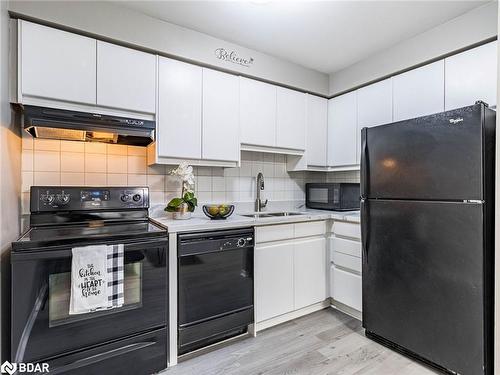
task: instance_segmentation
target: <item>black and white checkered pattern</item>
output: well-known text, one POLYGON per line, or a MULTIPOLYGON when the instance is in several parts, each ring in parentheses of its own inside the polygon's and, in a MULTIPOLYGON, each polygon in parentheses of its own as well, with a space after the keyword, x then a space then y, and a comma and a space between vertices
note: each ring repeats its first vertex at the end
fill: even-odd
POLYGON ((107 263, 108 285, 108 308, 117 308, 123 306, 124 302, 124 244, 119 244, 117 245, 111 245, 107 246, 107 263))

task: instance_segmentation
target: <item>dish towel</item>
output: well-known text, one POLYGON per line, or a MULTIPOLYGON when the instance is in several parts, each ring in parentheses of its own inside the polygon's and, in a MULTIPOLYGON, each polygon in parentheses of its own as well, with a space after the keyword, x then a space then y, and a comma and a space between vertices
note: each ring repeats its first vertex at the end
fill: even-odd
POLYGON ((80 314, 121 307, 124 303, 124 294, 123 290, 124 278, 124 269, 123 262, 124 258, 123 247, 123 244, 118 245, 98 245, 72 248, 71 292, 69 312, 70 315, 80 314))
POLYGON ((108 294, 108 308, 117 308, 123 306, 124 302, 124 244, 119 244, 117 245, 113 245, 107 246, 107 256, 108 294))

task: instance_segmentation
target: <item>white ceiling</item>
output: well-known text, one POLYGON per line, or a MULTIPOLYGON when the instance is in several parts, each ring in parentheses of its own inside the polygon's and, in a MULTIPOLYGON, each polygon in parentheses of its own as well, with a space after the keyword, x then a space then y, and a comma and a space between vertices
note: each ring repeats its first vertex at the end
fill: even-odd
POLYGON ((332 73, 363 59, 375 53, 454 18, 476 7, 483 5, 487 1, 271 1, 259 0, 257 1, 135 1, 119 2, 124 6, 154 17, 287 60, 324 73, 332 73))

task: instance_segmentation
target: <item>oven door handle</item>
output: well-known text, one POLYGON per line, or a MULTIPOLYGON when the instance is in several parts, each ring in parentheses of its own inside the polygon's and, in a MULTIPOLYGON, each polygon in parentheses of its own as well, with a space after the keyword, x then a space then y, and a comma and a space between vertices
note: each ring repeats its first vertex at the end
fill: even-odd
MULTIPOLYGON (((65 249, 58 250, 40 251, 19 251, 11 253, 11 257, 13 262, 18 261, 27 261, 45 259, 50 259, 70 257, 72 256, 72 251, 70 247, 65 249)), ((134 251, 141 248, 146 247, 168 247, 166 244, 169 242, 165 239, 150 241, 145 241, 128 243, 124 243, 124 251, 134 251)))
POLYGON ((50 369, 50 374, 61 374, 100 362, 121 355, 134 351, 143 349, 152 345, 158 344, 156 341, 146 341, 142 342, 126 345, 122 347, 114 349, 108 351, 84 358, 75 361, 69 364, 58 367, 54 369, 50 369))

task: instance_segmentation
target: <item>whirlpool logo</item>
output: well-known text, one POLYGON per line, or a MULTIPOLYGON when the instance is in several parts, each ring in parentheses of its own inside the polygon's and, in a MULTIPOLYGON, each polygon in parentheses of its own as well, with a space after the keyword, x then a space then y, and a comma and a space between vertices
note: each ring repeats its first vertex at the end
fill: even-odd
POLYGON ((20 373, 49 373, 49 363, 12 363, 6 360, 0 367, 0 372, 3 374, 15 375, 16 371, 20 373))
POLYGON ((455 118, 449 119, 449 122, 454 125, 459 124, 459 123, 464 121, 464 119, 460 117, 455 118))

